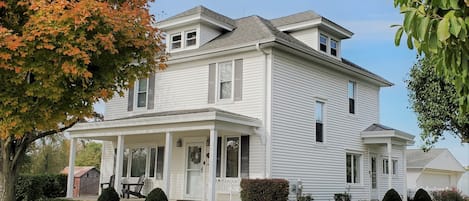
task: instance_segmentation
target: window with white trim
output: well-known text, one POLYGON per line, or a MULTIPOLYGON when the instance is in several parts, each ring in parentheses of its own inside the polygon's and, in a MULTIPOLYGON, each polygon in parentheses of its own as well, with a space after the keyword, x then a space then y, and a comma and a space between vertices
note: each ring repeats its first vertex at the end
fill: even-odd
POLYGON ((171 40, 170 42, 171 46, 170 46, 172 50, 181 48, 182 46, 182 37, 181 33, 175 33, 170 36, 170 40, 171 40))
POLYGON ((361 164, 360 159, 361 161, 361 155, 357 154, 346 153, 346 182, 349 183, 360 183, 361 175, 361 164))
POLYGON ((323 52, 327 53, 328 51, 328 42, 329 38, 326 35, 320 34, 320 50, 323 52))
MULTIPOLYGON (((388 159, 383 159, 383 174, 389 174, 389 164, 388 159)), ((398 161, 393 159, 392 161, 392 165, 391 170, 392 168, 392 174, 395 175, 396 175, 398 167, 398 161)))
POLYGON ((137 106, 138 108, 142 107, 146 107, 147 103, 148 84, 148 79, 146 78, 142 79, 139 79, 137 85, 138 83, 137 90, 137 106))
POLYGON ((226 151, 225 153, 226 159, 225 174, 226 178, 236 178, 239 176, 240 156, 240 137, 227 137, 226 140, 226 145, 225 147, 226 151))
POLYGON ((159 148, 151 147, 137 147, 135 148, 127 148, 124 150, 123 165, 122 177, 139 177, 142 175, 147 175, 151 178, 162 179, 163 175, 164 151, 164 147, 157 147, 159 148))
POLYGON ((338 41, 333 39, 331 39, 330 42, 330 54, 334 56, 338 56, 338 41))
POLYGON ((356 90, 356 86, 355 82, 351 81, 349 81, 348 84, 348 95, 349 109, 349 113, 351 114, 355 114, 355 102, 356 90))
POLYGON ((196 30, 191 30, 193 31, 189 31, 185 32, 185 46, 188 47, 196 45, 197 39, 196 41, 197 35, 197 34, 196 30))
POLYGON ((218 64, 218 96, 220 100, 230 99, 232 98, 233 80, 233 65, 232 61, 228 61, 230 62, 223 62, 218 64))
POLYGON ((324 142, 324 103, 319 101, 316 101, 315 106, 315 120, 316 122, 315 127, 315 131, 316 135, 315 136, 316 142, 324 142))
POLYGON ((216 177, 225 178, 249 178, 249 136, 225 136, 223 137, 218 137, 217 142, 217 160, 216 177))

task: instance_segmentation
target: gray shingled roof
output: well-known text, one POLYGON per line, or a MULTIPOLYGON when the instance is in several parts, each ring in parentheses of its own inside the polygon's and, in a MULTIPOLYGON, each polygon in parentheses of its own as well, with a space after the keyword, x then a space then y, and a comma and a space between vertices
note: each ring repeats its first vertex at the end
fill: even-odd
POLYGON ((395 130, 395 129, 379 124, 375 123, 376 124, 373 124, 364 130, 365 131, 380 131, 395 130))
POLYGON ((290 24, 294 24, 297 23, 311 20, 320 18, 322 17, 313 11, 309 10, 310 11, 307 11, 291 15, 278 18, 274 19, 271 20, 272 24, 276 27, 282 26, 290 24))
POLYGON ((421 149, 410 149, 406 150, 407 163, 407 167, 412 168, 423 168, 427 166, 427 165, 441 154, 447 150, 445 149, 439 149, 433 148, 435 149, 432 149, 427 152, 425 152, 421 149))
POLYGON ((230 25, 233 26, 235 26, 235 20, 215 12, 203 6, 198 6, 193 8, 176 15, 161 21, 161 22, 168 21, 184 17, 189 16, 196 14, 204 15, 212 18, 230 25))
MULTIPOLYGON (((295 48, 299 48, 308 52, 320 54, 319 52, 290 35, 277 29, 276 27, 286 24, 310 20, 321 16, 312 11, 308 11, 292 15, 271 20, 268 20, 256 15, 233 20, 227 17, 210 10, 202 6, 199 6, 169 18, 163 21, 171 20, 198 13, 203 13, 217 19, 223 20, 231 24, 235 27, 233 31, 224 33, 198 48, 197 49, 171 53, 172 56, 177 56, 196 53, 200 52, 233 47, 240 45, 262 42, 279 42, 295 48)), ((392 85, 392 83, 360 66, 342 58, 342 63, 354 68, 371 74, 375 79, 387 84, 392 85)))

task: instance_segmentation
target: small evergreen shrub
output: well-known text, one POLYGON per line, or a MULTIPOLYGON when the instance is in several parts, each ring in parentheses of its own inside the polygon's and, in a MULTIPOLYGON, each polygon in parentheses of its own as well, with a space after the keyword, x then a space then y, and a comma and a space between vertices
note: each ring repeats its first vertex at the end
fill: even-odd
POLYGON ((99 196, 97 201, 119 201, 120 199, 119 195, 118 194, 115 190, 115 189, 111 187, 109 188, 103 189, 101 195, 99 196))
POLYGON ((310 195, 312 194, 308 194, 304 196, 300 196, 298 200, 299 201, 312 201, 315 199, 310 195))
POLYGON ((428 193, 423 189, 419 188, 415 194, 413 201, 432 201, 432 199, 428 193))
POLYGON ((334 200, 337 201, 351 201, 351 195, 349 193, 345 192, 344 193, 340 193, 334 194, 334 200))
POLYGON ((168 201, 168 199, 163 190, 159 188, 155 188, 148 194, 145 200, 146 201, 168 201))
POLYGON ((283 179, 242 179, 241 184, 241 200, 244 201, 288 201, 289 188, 289 184, 287 180, 283 179))
POLYGON ((461 192, 456 189, 453 189, 451 190, 436 191, 432 192, 432 193, 434 200, 435 201, 464 201, 464 199, 461 193, 461 192))
POLYGON ((399 194, 398 192, 393 189, 391 189, 387 191, 382 201, 402 201, 402 199, 399 194))
POLYGON ((66 186, 67 175, 59 174, 48 174, 44 175, 20 175, 17 180, 16 185, 16 201, 28 201, 44 199, 48 198, 65 197, 66 193, 66 186))

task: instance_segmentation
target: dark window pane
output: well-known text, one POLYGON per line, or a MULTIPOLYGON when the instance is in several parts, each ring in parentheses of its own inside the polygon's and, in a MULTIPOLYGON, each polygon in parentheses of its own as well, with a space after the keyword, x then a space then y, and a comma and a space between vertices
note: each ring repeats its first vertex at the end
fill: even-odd
POLYGON ((219 137, 217 139, 217 157, 216 162, 217 160, 216 169, 216 177, 220 177, 221 176, 220 171, 221 173, 221 155, 222 143, 222 139, 223 138, 219 137))
POLYGON ((163 173, 164 161, 164 157, 165 147, 158 147, 157 158, 157 163, 156 178, 161 180, 162 178, 163 180, 163 173))
POLYGON ((351 183, 352 181, 352 156, 349 154, 347 154, 346 157, 346 177, 347 183, 351 183))
POLYGON ((349 98, 349 113, 354 114, 355 114, 355 106, 354 99, 349 98))
POLYGON ((241 136, 241 177, 244 178, 249 178, 249 142, 250 136, 241 136))
POLYGON ((324 52, 327 52, 327 45, 321 44, 320 45, 320 50, 324 52))
POLYGON ((131 173, 131 177, 140 177, 140 176, 145 174, 146 160, 147 152, 145 148, 135 148, 137 149, 132 149, 132 156, 131 173))
POLYGON ((226 176, 227 178, 232 177, 238 177, 239 163, 239 148, 240 146, 239 137, 234 137, 232 138, 227 138, 226 151, 226 176))
POLYGON ((323 124, 321 123, 316 123, 316 142, 323 142, 323 124))
POLYGON ((337 50, 336 49, 332 49, 331 47, 331 55, 336 56, 337 56, 337 50))
POLYGON ((146 94, 147 96, 146 92, 140 92, 142 93, 138 93, 138 98, 137 107, 145 107, 146 105, 146 94))
POLYGON ((156 160, 155 162, 156 158, 156 148, 151 148, 150 151, 150 168, 149 173, 150 177, 154 177, 155 175, 155 166, 156 160))

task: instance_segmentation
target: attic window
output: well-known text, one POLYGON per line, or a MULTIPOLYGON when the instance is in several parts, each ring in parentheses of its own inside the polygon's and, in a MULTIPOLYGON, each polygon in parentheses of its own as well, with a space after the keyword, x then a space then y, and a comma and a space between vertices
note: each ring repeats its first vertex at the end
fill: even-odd
POLYGON ((181 44, 182 40, 181 33, 179 33, 171 35, 171 49, 176 49, 181 48, 181 44))
POLYGON ((196 37, 197 35, 195 30, 191 31, 189 31, 185 33, 186 35, 186 47, 192 46, 196 45, 196 37))
POLYGON ((337 46, 338 42, 336 40, 332 39, 331 40, 330 44, 331 50, 331 55, 336 56, 337 56, 337 46))
POLYGON ((327 46, 328 41, 328 37, 324 35, 321 34, 320 37, 320 50, 327 53, 328 45, 327 46))

